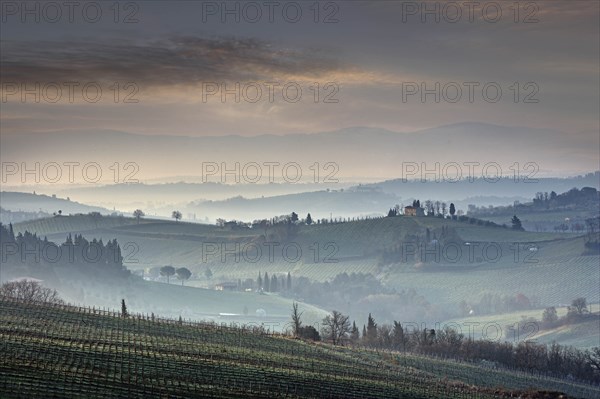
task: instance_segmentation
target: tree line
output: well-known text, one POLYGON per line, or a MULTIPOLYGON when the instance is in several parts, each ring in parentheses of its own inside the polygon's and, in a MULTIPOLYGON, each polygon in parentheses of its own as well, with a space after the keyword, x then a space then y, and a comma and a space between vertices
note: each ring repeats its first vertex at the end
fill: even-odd
POLYGON ((51 268, 57 266, 63 266, 74 265, 88 269, 96 270, 112 274, 129 275, 130 273, 123 264, 123 258, 120 246, 116 239, 110 240, 105 244, 102 239, 98 240, 94 238, 90 241, 80 234, 68 234, 65 241, 61 245, 56 244, 27 231, 15 235, 12 224, 7 227, 0 223, 0 244, 3 254, 2 262, 8 265, 17 266, 42 267, 51 268))
POLYGON ((315 340, 323 340, 335 345, 348 345, 379 350, 386 350, 458 358, 466 361, 477 362, 488 367, 506 367, 534 373, 544 373, 561 376, 563 378, 575 378, 593 383, 600 383, 600 347, 595 347, 590 350, 582 350, 553 343, 549 345, 536 343, 532 341, 522 341, 515 344, 506 341, 476 340, 448 327, 441 329, 423 329, 411 328, 396 321, 391 324, 378 325, 370 313, 366 324, 362 328, 362 334, 355 322, 350 323, 349 316, 334 310, 323 319, 320 333, 312 326, 304 326, 302 322, 302 313, 298 309, 298 305, 294 302, 291 315, 293 335, 297 338, 315 340))

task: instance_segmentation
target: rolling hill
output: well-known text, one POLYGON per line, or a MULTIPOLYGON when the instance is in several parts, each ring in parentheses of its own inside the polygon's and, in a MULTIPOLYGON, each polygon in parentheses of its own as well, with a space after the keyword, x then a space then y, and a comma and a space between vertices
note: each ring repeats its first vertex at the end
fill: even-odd
MULTIPOLYGON (((560 342, 560 344, 585 349, 598 346, 600 342, 598 320, 590 320, 544 329, 540 326, 540 322, 544 309, 536 309, 532 310, 525 310, 497 315, 473 316, 449 320, 444 323, 450 325, 467 326, 471 323, 476 322, 482 326, 491 325, 501 326, 506 339, 513 342, 522 339, 543 344, 550 344, 554 342, 560 342), (521 325, 521 331, 516 331, 517 325, 521 325), (529 324, 523 332, 524 323, 529 324)), ((473 339, 482 339, 483 328, 473 328, 472 333, 473 339)), ((600 315, 600 304, 592 304, 587 307, 592 314, 600 315)), ((556 307, 558 316, 561 317, 567 314, 567 307, 556 307)), ((463 331, 466 335, 468 331, 463 331)))
POLYGON ((74 216, 38 220, 15 224, 15 232, 30 230, 59 242, 63 242, 67 232, 80 233, 87 237, 116 238, 122 247, 125 265, 132 270, 146 270, 165 265, 184 266, 195 272, 187 285, 207 288, 216 282, 255 278, 259 272, 285 276, 289 271, 293 278, 305 277, 317 281, 327 281, 341 273, 371 273, 388 287, 403 291, 414 289, 436 308, 456 311, 460 301, 475 302, 485 294, 514 296, 520 293, 544 306, 559 306, 583 295, 591 303, 600 302, 598 265, 600 261, 599 254, 584 255, 584 238, 566 234, 526 232, 437 218, 419 217, 399 217, 364 220, 350 222, 299 226, 291 232, 284 227, 275 226, 267 229, 268 242, 264 238, 265 230, 221 227, 171 221, 141 220, 138 224, 134 219, 103 217, 97 220, 87 216, 74 216), (422 262, 411 257, 404 259, 401 252, 391 261, 383 262, 381 253, 406 246, 406 251, 426 252, 426 247, 411 247, 410 237, 417 235, 424 236, 427 229, 437 235, 444 229, 451 232, 455 245, 440 246, 422 262), (209 268, 214 276, 209 281, 203 274, 209 268))
POLYGON ((68 198, 59 198, 54 195, 49 195, 30 193, 1 191, 0 194, 0 203, 4 209, 15 211, 37 212, 40 211, 48 213, 58 213, 59 209, 64 215, 82 213, 99 212, 106 215, 112 212, 105 208, 96 206, 92 206, 72 201, 68 198))
POLYGON ((397 353, 383 353, 300 341, 259 331, 244 330, 211 324, 180 322, 132 314, 128 317, 121 317, 116 313, 87 308, 37 304, 26 304, 0 299, 0 347, 5 355, 0 363, 0 396, 30 398, 56 396, 96 398, 164 396, 173 398, 188 397, 225 397, 364 398, 488 398, 523 397, 525 389, 532 398, 543 397, 534 390, 551 390, 565 392, 574 397, 588 398, 597 397, 599 388, 564 380, 504 370, 485 369, 478 365, 397 353))

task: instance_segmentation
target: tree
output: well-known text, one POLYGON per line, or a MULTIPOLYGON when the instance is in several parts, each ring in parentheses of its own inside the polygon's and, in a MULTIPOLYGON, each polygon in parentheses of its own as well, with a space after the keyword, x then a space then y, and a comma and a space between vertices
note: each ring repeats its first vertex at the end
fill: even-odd
POLYGON ((257 280, 257 286, 258 290, 261 290, 263 287, 263 282, 262 277, 260 271, 259 272, 257 280))
POLYGON ((350 340, 352 344, 356 344, 358 343, 360 338, 360 334, 355 322, 353 322, 351 331, 350 332, 350 340))
POLYGON ((176 272, 174 267, 172 266, 163 266, 160 270, 160 275, 164 277, 166 276, 167 277, 167 281, 169 284, 170 276, 176 275, 175 274, 176 272))
POLYGON ((209 268, 207 268, 204 273, 206 278, 210 280, 213 276, 213 273, 211 269, 209 268))
POLYGON ((434 212, 434 203, 430 200, 426 200, 425 203, 424 203, 427 214, 427 216, 433 216, 434 212))
POLYGON ((377 343, 379 347, 386 348, 391 348, 392 346, 392 330, 390 326, 386 324, 383 325, 378 328, 378 339, 377 343))
POLYGON ((455 212, 456 214, 456 209, 454 203, 451 203, 449 208, 449 212, 452 218, 454 218, 455 212))
POLYGON ((367 325, 366 334, 367 335, 362 338, 366 338, 366 342, 368 346, 374 346, 377 340, 377 324, 376 324, 374 319, 371 314, 372 313, 369 313, 367 325))
POLYGON ((124 299, 122 299, 121 306, 121 317, 126 318, 128 317, 128 314, 126 304, 124 299))
POLYGON ((583 315, 583 314, 588 312, 586 298, 580 297, 573 300, 571 306, 575 311, 577 315, 583 315))
POLYGON ((39 302, 55 304, 63 304, 64 302, 60 297, 56 290, 44 287, 38 281, 22 280, 17 281, 8 282, 0 286, 0 297, 7 297, 27 302, 39 302))
POLYGON ((263 281, 264 287, 263 286, 265 292, 270 292, 270 280, 267 272, 266 271, 264 277, 263 281))
POLYGON ((286 287, 288 291, 290 291, 292 287, 292 281, 290 272, 288 272, 287 275, 287 287, 286 287))
POLYGON ((184 267, 183 267, 176 269, 177 278, 181 280, 182 284, 182 286, 184 285, 184 281, 190 278, 192 274, 190 270, 184 267))
POLYGON ((392 339, 393 345, 396 350, 406 351, 407 337, 403 328, 400 322, 394 321, 392 333, 392 339))
POLYGON ((591 350, 586 352, 587 361, 596 372, 600 372, 600 347, 593 347, 591 350))
POLYGON ((278 282, 277 278, 275 274, 273 274, 271 280, 270 287, 269 285, 270 291, 271 292, 277 292, 279 291, 278 286, 278 282))
POLYGON ((292 308, 292 315, 291 313, 293 332, 294 336, 298 337, 300 333, 300 330, 302 326, 301 317, 303 313, 304 312, 299 312, 298 307, 298 303, 294 302, 292 308))
POLYGON ((320 336, 318 331, 313 326, 309 325, 307 326, 302 326, 299 331, 299 337, 305 339, 309 339, 315 341, 320 341, 320 336))
POLYGON ((545 326, 551 326, 558 321, 558 317, 557 312, 555 307, 549 307, 544 310, 542 317, 542 321, 545 326))
POLYGON ((178 221, 182 218, 182 215, 180 211, 174 210, 171 217, 178 221))
POLYGON ((139 224, 140 219, 145 216, 144 212, 140 209, 136 209, 133 213, 134 218, 136 219, 138 224, 139 224))
POLYGON ((311 213, 308 213, 306 219, 306 223, 307 225, 311 225, 313 222, 313 220, 310 214, 311 213))
POLYGON ((518 218, 515 214, 511 220, 513 230, 523 231, 524 230, 522 226, 522 224, 519 218, 518 218))
POLYGON ((330 314, 326 316, 322 321, 323 325, 323 330, 322 330, 324 337, 328 338, 335 345, 339 344, 343 344, 343 342, 350 330, 349 316, 346 316, 339 312, 335 310, 330 314))
POLYGON ((294 223, 298 221, 298 217, 297 213, 293 212, 291 213, 291 217, 290 219, 292 223, 294 223))

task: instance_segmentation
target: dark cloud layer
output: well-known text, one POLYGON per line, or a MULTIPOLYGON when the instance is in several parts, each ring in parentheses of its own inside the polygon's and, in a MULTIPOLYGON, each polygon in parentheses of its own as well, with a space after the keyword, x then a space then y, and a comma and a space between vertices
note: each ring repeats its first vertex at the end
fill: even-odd
POLYGON ((190 84, 215 80, 239 81, 271 79, 275 76, 304 75, 318 75, 342 69, 338 63, 328 58, 310 51, 279 49, 266 42, 252 39, 188 37, 173 37, 165 41, 143 44, 126 43, 36 42, 2 41, 0 45, 3 55, 0 65, 2 82, 40 82, 91 81, 132 81, 149 86, 166 86, 176 84, 190 84))
MULTIPOLYGON (((338 23, 314 23, 311 2, 299 2, 306 8, 300 23, 286 23, 279 8, 273 24, 266 17, 258 23, 235 22, 231 16, 225 23, 218 14, 203 21, 202 2, 139 1, 139 24, 114 24, 108 5, 105 17, 100 23, 32 23, 21 23, 17 15, 1 26, 1 77, 2 82, 100 82, 105 94, 93 106, 77 92, 74 103, 67 101, 64 89, 62 101, 34 103, 34 96, 11 94, 2 106, 1 133, 99 127, 138 133, 200 136, 233 134, 252 135, 327 131, 352 126, 375 126, 397 131, 409 131, 468 121, 517 126, 558 129, 582 146, 597 142, 599 97, 598 52, 600 2, 587 0, 520 1, 515 23, 515 1, 481 1, 473 23, 467 17, 467 8, 462 1, 463 18, 455 23, 414 15, 403 19, 403 1, 339 1, 338 23), (272 101, 264 88, 260 102, 251 102, 242 97, 215 93, 206 100, 199 83, 206 81, 225 82, 238 82, 299 82, 303 90, 301 101, 289 102, 278 89, 272 101), (441 86, 453 82, 498 83, 504 91, 500 102, 488 103, 479 89, 471 103, 465 89, 459 103, 416 95, 404 102, 404 82, 441 86), (481 16, 485 3, 501 4, 503 11, 501 21, 491 23, 481 16), (124 104, 126 82, 137 83, 136 104, 124 104), (525 103, 529 81, 540 89, 534 98, 540 102, 525 103), (331 92, 324 87, 334 81, 336 103, 323 102, 331 92), (123 83, 120 100, 113 100, 113 82, 123 83), (535 10, 536 23, 523 23, 531 10, 535 10)), ((415 1, 422 8, 432 0, 415 1)), ((435 1, 441 7, 449 2, 435 1)), ((321 19, 327 14, 322 8, 321 19)))

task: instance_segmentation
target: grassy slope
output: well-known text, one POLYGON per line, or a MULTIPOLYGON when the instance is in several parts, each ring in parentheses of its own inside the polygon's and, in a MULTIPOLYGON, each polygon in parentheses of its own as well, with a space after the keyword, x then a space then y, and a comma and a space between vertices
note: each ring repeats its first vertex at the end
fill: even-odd
POLYGON ((457 303, 461 300, 478 301, 484 293, 511 295, 522 293, 531 298, 536 297, 544 304, 556 305, 569 303, 576 297, 583 296, 591 303, 600 302, 600 293, 597 287, 600 285, 599 256, 581 256, 583 245, 583 238, 568 239, 535 243, 539 250, 535 254, 525 251, 515 260, 514 253, 508 245, 502 247, 502 257, 495 262, 487 261, 469 263, 462 273, 448 268, 436 268, 430 272, 415 269, 412 265, 398 265, 388 276, 387 283, 400 288, 415 287, 432 302, 452 302, 457 303))
MULTIPOLYGON (((116 237, 121 244, 128 267, 134 269, 166 265, 185 266, 199 273, 199 277, 187 284, 199 286, 207 285, 202 272, 209 266, 215 275, 212 282, 229 279, 256 278, 258 271, 281 274, 291 272, 294 277, 303 276, 322 281, 342 272, 362 272, 375 274, 389 285, 401 289, 414 288, 431 302, 440 306, 453 306, 462 300, 478 301, 484 293, 511 295, 522 293, 531 298, 536 297, 545 305, 568 304, 574 297, 583 296, 591 303, 600 302, 599 255, 583 256, 583 238, 551 233, 521 232, 433 218, 396 217, 339 224, 300 226, 293 240, 303 251, 303 257, 297 262, 286 261, 281 258, 281 246, 275 250, 276 259, 271 261, 264 246, 263 256, 256 262, 245 261, 243 255, 237 260, 230 254, 223 263, 220 253, 204 258, 203 243, 214 243, 234 248, 237 242, 241 248, 249 243, 261 245, 257 237, 263 234, 262 230, 232 230, 206 225, 178 222, 143 220, 139 223, 129 218, 102 218, 98 220, 83 216, 44 219, 15 225, 15 231, 31 230, 62 242, 67 231, 79 232, 89 237, 100 236, 106 239, 116 237), (438 229, 444 226, 453 227, 462 240, 480 245, 473 260, 466 260, 466 251, 459 263, 442 262, 418 268, 412 263, 400 263, 384 267, 378 267, 377 252, 398 243, 406 234, 421 233, 427 228, 438 229), (485 242, 494 242, 501 246, 502 256, 492 262, 481 258, 481 248, 485 242), (535 243, 539 251, 532 253, 522 247, 515 259, 514 243, 535 243), (328 255, 337 262, 325 262, 328 255), (127 242, 135 245, 126 248, 127 242), (318 255, 313 249, 319 247, 318 255)), ((277 229, 269 229, 269 234, 277 234, 277 229)))
MULTIPOLYGON (((219 269, 220 264, 227 263, 228 269, 233 265, 235 276, 254 277, 254 269, 266 267, 287 272, 298 265, 283 261, 269 262, 267 247, 263 245, 263 256, 255 263, 246 261, 252 257, 252 247, 247 246, 248 252, 237 261, 230 254, 224 263, 219 252, 216 256, 203 258, 203 245, 229 243, 228 249, 235 249, 234 242, 240 243, 240 249, 252 242, 257 243, 264 230, 232 230, 209 225, 141 219, 139 225, 134 219, 105 217, 98 219, 87 216, 50 218, 16 224, 15 231, 34 231, 53 240, 62 242, 68 232, 81 233, 88 237, 117 238, 123 247, 127 243, 134 243, 140 250, 129 257, 130 267, 135 268, 168 264, 169 262, 191 266, 209 266, 219 269), (235 270, 236 263, 242 265, 239 271, 235 270), (139 265, 132 263, 135 259, 139 260, 139 265)), ((361 221, 339 224, 300 226, 296 235, 291 240, 298 244, 302 251, 300 265, 302 274, 309 276, 315 272, 310 266, 316 264, 324 264, 329 259, 337 260, 337 264, 356 263, 360 261, 368 270, 373 268, 377 250, 395 245, 405 234, 423 233, 426 228, 434 229, 443 226, 455 227, 464 240, 481 240, 505 242, 533 242, 556 239, 559 235, 548 233, 515 232, 505 229, 484 227, 435 218, 420 218, 398 217, 361 221), (326 247, 331 242, 335 247, 326 247)), ((282 244, 274 250, 277 257, 281 259, 282 249, 282 244)), ((270 228, 268 234, 278 234, 277 229, 270 228)), ((271 237, 269 241, 280 241, 271 237)), ((290 251, 290 258, 296 254, 290 251)))
MULTIPOLYGON (((461 299, 477 298, 486 291, 513 294, 521 292, 529 296, 537 295, 546 303, 556 304, 570 302, 574 295, 587 296, 590 302, 599 302, 597 286, 600 282, 597 267, 600 256, 580 256, 583 250, 583 240, 569 235, 559 235, 551 233, 515 232, 507 229, 486 227, 434 218, 420 218, 398 217, 330 225, 301 226, 293 240, 301 248, 302 256, 298 262, 282 259, 282 244, 275 248, 275 260, 269 259, 267 248, 258 238, 264 231, 222 229, 214 226, 177 222, 144 220, 138 224, 131 219, 111 218, 94 219, 80 216, 46 219, 14 225, 16 231, 31 230, 57 241, 63 241, 67 232, 77 232, 89 237, 117 238, 121 244, 127 265, 131 270, 172 264, 178 266, 182 265, 198 272, 202 280, 204 268, 210 267, 216 279, 256 278, 258 271, 303 276, 322 281, 342 272, 363 272, 378 275, 394 286, 401 288, 414 287, 431 297, 432 301, 456 302, 461 299), (479 255, 473 259, 446 267, 430 268, 428 273, 415 269, 413 264, 399 264, 383 269, 378 267, 377 251, 397 244, 405 234, 423 232, 425 228, 436 229, 442 226, 453 227, 463 240, 475 242, 498 242, 502 247, 502 257, 496 261, 486 261, 480 257, 481 245, 477 250, 479 255), (206 256, 206 246, 213 243, 232 249, 238 244, 243 254, 236 259, 233 254, 225 255, 225 262, 219 250, 214 256, 206 256), (515 261, 514 243, 536 243, 540 250, 534 254, 522 250, 515 261), (261 248, 262 254, 256 262, 249 261, 254 254, 255 244, 261 248), (466 273, 458 273, 456 266, 461 266, 466 273)), ((295 250, 291 248, 289 258, 295 257, 295 250)))
POLYGON ((0 347, 5 355, 0 362, 0 397, 79 397, 94 398, 131 397, 282 397, 337 397, 470 398, 491 398, 499 385, 512 389, 534 387, 564 391, 582 397, 598 397, 598 389, 558 380, 498 370, 489 370, 470 365, 409 355, 380 354, 368 351, 311 344, 283 337, 269 336, 202 324, 179 324, 93 314, 74 308, 31 305, 0 301, 0 347))
MULTIPOLYGON (((32 272, 26 274, 44 279, 44 285, 58 290, 62 298, 71 303, 88 305, 103 308, 118 309, 123 298, 131 311, 177 318, 196 320, 213 320, 220 323, 225 322, 265 324, 265 326, 278 331, 289 327, 286 323, 292 307, 293 300, 274 294, 261 294, 254 292, 235 292, 184 286, 175 281, 170 284, 142 280, 138 277, 124 278, 110 278, 100 275, 92 277, 81 271, 71 268, 56 268, 51 276, 38 275, 32 272), (266 314, 256 314, 259 309, 265 310, 266 314), (244 315, 246 308, 248 313, 244 315)), ((320 322, 328 312, 315 306, 303 303, 299 303, 307 322, 313 324, 320 322)), ((21 276, 16 271, 3 270, 3 279, 7 280, 21 276)))
MULTIPOLYGON (((568 345, 584 349, 600 345, 600 327, 597 320, 593 320, 549 329, 542 329, 539 325, 524 332, 522 330, 519 337, 515 336, 514 330, 509 331, 506 338, 510 341, 532 340, 536 342, 549 344, 555 341, 563 345, 568 345)), ((533 318, 537 320, 541 320, 544 309, 537 309, 533 310, 527 310, 496 315, 474 316, 449 320, 445 323, 457 323, 455 324, 449 324, 454 327, 460 326, 464 329, 463 333, 468 336, 468 327, 469 323, 479 323, 476 328, 472 329, 474 338, 480 339, 485 325, 498 324, 506 334, 508 326, 515 326, 520 322, 522 326, 525 319, 533 318)), ((589 304, 588 308, 590 312, 598 314, 600 311, 600 304, 589 304)), ((559 317, 566 315, 568 307, 557 307, 557 313, 559 317)), ((490 327, 489 332, 490 335, 495 335, 495 330, 490 327)))

